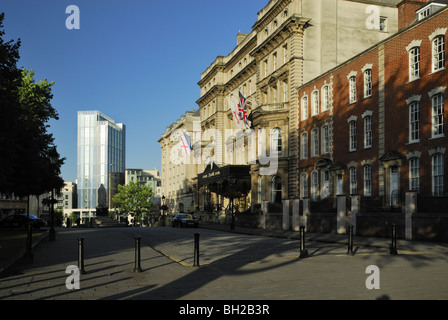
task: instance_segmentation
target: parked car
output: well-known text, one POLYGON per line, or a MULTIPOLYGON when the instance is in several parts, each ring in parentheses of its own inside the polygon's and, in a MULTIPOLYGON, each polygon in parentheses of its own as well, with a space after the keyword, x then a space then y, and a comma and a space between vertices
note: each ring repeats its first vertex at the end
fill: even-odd
MULTIPOLYGON (((26 225, 27 218, 27 214, 16 214, 8 216, 0 221, 0 227, 14 228, 17 227, 25 227, 26 225)), ((40 218, 36 217, 35 215, 29 214, 29 220, 30 224, 34 229, 38 229, 41 227, 45 226, 45 225, 44 221, 40 218)))
POLYGON ((191 226, 194 227, 198 227, 198 221, 196 217, 194 215, 190 214, 177 214, 173 217, 172 222, 172 227, 187 227, 191 226))

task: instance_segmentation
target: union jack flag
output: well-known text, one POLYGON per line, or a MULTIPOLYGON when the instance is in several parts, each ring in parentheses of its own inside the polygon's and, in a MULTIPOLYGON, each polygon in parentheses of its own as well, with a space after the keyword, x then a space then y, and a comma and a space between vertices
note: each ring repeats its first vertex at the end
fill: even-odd
POLYGON ((191 139, 188 133, 184 131, 182 135, 179 136, 180 139, 181 147, 184 151, 186 155, 189 155, 191 150, 192 150, 191 141, 191 139))
POLYGON ((232 106, 234 118, 238 127, 246 128, 250 128, 249 127, 247 116, 247 100, 239 91, 239 98, 237 102, 236 100, 233 108, 232 106))

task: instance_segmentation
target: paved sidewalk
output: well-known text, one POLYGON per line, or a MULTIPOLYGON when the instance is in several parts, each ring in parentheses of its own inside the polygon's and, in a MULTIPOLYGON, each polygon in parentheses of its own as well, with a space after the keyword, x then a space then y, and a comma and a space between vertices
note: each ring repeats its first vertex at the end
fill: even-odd
MULTIPOLYGON (((215 230, 252 235, 256 235, 268 237, 273 237, 300 240, 300 234, 298 231, 288 230, 281 230, 259 229, 236 226, 232 231, 229 225, 220 224, 214 225, 202 225, 201 227, 215 230)), ((397 253, 404 252, 437 253, 448 254, 448 243, 442 243, 426 241, 413 241, 398 239, 396 241, 397 253)), ((310 242, 336 243, 347 246, 348 244, 348 235, 344 234, 314 233, 309 233, 305 232, 305 239, 306 243, 310 242)), ((392 242, 392 238, 360 236, 353 235, 353 246, 384 248, 389 249, 392 242)))
MULTIPOLYGON (((347 235, 306 234, 306 240, 309 245, 311 258, 300 259, 296 250, 283 256, 265 255, 260 259, 241 259, 242 255, 225 256, 199 268, 180 263, 185 253, 181 244, 174 241, 156 241, 163 233, 174 232, 182 236, 181 230, 169 228, 111 228, 81 229, 57 229, 56 241, 52 242, 45 238, 41 238, 41 243, 33 248, 34 263, 29 265, 17 263, 0 273, 0 300, 119 300, 124 299, 147 300, 286 300, 309 299, 448 299, 448 244, 397 240, 398 256, 388 254, 390 239, 354 236, 354 247, 360 251, 351 258, 346 255, 347 235), (67 290, 66 281, 70 275, 65 268, 78 265, 78 237, 84 237, 86 274, 80 275, 80 290, 67 290), (365 284, 367 276, 365 270, 368 265, 378 265, 381 270, 382 290, 367 290, 365 284), (142 272, 134 272, 135 262, 135 236, 139 231, 145 234, 141 244, 141 260, 142 272)), ((228 225, 209 225, 187 232, 212 233, 216 231, 222 232, 222 243, 229 241, 241 241, 240 247, 247 252, 252 250, 251 244, 258 250, 264 246, 281 245, 288 249, 297 247, 299 233, 291 231, 253 229, 238 227, 231 231, 228 225)))

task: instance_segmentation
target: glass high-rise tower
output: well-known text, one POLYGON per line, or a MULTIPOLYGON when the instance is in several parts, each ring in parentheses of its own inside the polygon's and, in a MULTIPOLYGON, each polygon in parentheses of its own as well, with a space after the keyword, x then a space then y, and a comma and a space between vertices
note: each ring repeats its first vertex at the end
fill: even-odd
POLYGON ((112 119, 98 111, 78 111, 77 173, 78 195, 78 209, 94 209, 100 206, 114 207, 111 201, 113 195, 117 192, 119 184, 124 184, 125 162, 125 146, 126 128, 124 124, 116 124, 112 119))

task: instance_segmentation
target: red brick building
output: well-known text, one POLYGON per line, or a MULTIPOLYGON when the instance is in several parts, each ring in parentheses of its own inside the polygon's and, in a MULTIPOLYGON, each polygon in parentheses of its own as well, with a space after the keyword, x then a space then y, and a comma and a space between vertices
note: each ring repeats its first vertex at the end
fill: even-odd
POLYGON ((330 209, 335 207, 335 201, 331 201, 336 195, 361 195, 361 210, 369 206, 384 208, 402 208, 405 192, 414 191, 419 197, 419 205, 423 206, 425 199, 430 198, 436 205, 435 210, 448 212, 448 153, 447 149, 448 123, 446 111, 448 104, 448 71, 446 39, 448 35, 448 7, 446 3, 415 1, 404 1, 398 5, 401 31, 298 88, 299 106, 299 167, 298 171, 299 181, 298 192, 301 198, 309 198, 311 202, 322 203, 326 202, 330 209))

